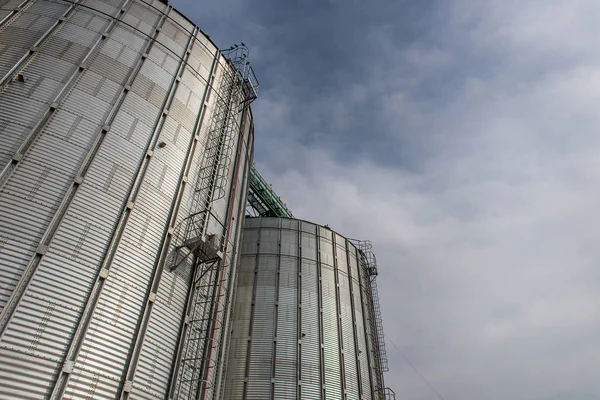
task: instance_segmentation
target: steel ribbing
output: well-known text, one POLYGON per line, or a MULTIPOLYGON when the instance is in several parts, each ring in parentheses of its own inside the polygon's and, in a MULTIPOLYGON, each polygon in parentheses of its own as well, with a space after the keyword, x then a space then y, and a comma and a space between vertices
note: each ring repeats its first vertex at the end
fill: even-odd
MULTIPOLYGON (((153 305, 153 301, 149 300, 150 294, 157 293, 172 235, 171 233, 174 226, 177 215, 176 209, 181 200, 185 186, 184 175, 192 160, 194 155, 189 153, 195 148, 193 145, 196 140, 196 135, 192 135, 188 150, 179 179, 179 184, 177 190, 177 194, 172 201, 168 217, 169 222, 165 228, 161 240, 162 243, 159 249, 158 260, 153 269, 155 274, 151 279, 151 283, 147 289, 144 302, 145 306, 141 313, 141 317, 138 321, 138 327, 133 341, 133 345, 125 367, 125 372, 126 380, 123 385, 128 382, 133 382, 135 372, 153 305)), ((186 54, 180 62, 179 70, 176 76, 180 78, 184 71, 199 29, 196 28, 194 32, 189 36, 186 46, 186 54)), ((201 101, 195 124, 199 122, 203 104, 201 101)), ((176 77, 172 92, 174 96, 178 88, 179 83, 176 77)), ((130 394, 121 388, 121 397, 127 399, 130 394)), ((173 98, 172 96, 168 104, 170 106, 173 98)), ((168 110, 168 105, 164 107, 168 110)))
POLYGON ((16 17, 22 12, 32 3, 33 3, 33 0, 24 0, 24 1, 11 11, 10 13, 0 20, 0 28, 1 28, 11 20, 11 19, 16 17))
MULTIPOLYGON (((109 269, 118 246, 118 244, 127 224, 131 209, 128 204, 133 204, 135 199, 134 194, 135 185, 141 184, 141 179, 136 179, 134 184, 130 189, 127 204, 123 204, 123 211, 113 233, 111 241, 105 254, 103 265, 98 271, 95 283, 91 291, 81 316, 80 321, 73 337, 65 358, 65 362, 74 362, 82 345, 88 327, 103 289, 106 278, 101 277, 100 271, 109 269)), ((50 399, 57 399, 62 398, 65 389, 71 375, 70 373, 62 372, 56 379, 50 399)), ((127 81, 127 87, 131 84, 137 76, 146 57, 142 54, 127 81)), ((155 36, 159 35, 157 29, 164 23, 167 14, 172 8, 167 8, 161 19, 159 19, 155 28, 155 36)), ((119 102, 114 106, 118 109, 124 100, 124 98, 129 91, 128 89, 123 89, 123 94, 119 102)), ((149 157, 145 157, 138 167, 138 177, 143 171, 143 166, 149 157)), ((145 53, 148 53, 156 41, 151 39, 146 46, 145 53)), ((146 148, 146 153, 154 141, 150 138, 146 148)), ((157 126, 162 115, 156 123, 157 126)))
POLYGON ((335 294, 336 302, 336 318, 338 333, 338 339, 339 353, 338 353, 340 364, 340 387, 342 394, 342 399, 346 400, 346 391, 345 368, 344 357, 343 336, 344 333, 342 329, 340 298, 340 291, 339 276, 336 241, 336 235, 332 233, 332 246, 334 269, 335 294))
POLYGON ((248 194, 247 186, 249 169, 252 163, 250 140, 250 136, 252 135, 251 126, 248 127, 248 142, 245 141, 246 124, 248 120, 252 125, 251 115, 247 106, 243 112, 237 151, 238 156, 234 170, 235 178, 231 180, 236 185, 230 196, 230 204, 231 206, 228 218, 230 227, 232 225, 234 217, 235 193, 237 189, 237 183, 239 179, 239 171, 242 152, 245 146, 244 169, 242 183, 242 190, 239 190, 237 203, 239 207, 237 215, 238 220, 234 237, 235 242, 229 267, 231 276, 229 280, 227 289, 228 297, 221 340, 222 346, 219 358, 221 359, 218 371, 216 387, 220 392, 219 395, 223 392, 221 382, 223 371, 228 355, 228 336, 230 317, 235 294, 235 289, 237 274, 237 265, 240 260, 240 253, 239 248, 241 241, 241 234, 243 227, 245 209, 244 205, 248 194))
POLYGON ((315 227, 316 257, 317 284, 319 319, 318 318, 319 326, 318 325, 319 332, 319 343, 320 347, 319 351, 320 359, 320 371, 321 383, 320 387, 321 399, 326 399, 326 386, 327 382, 326 378, 325 361, 324 325, 323 289, 322 280, 321 246, 318 226, 315 227))
MULTIPOLYGON (((189 287, 187 304, 183 314, 183 318, 177 343, 175 355, 171 371, 171 378, 167 387, 166 394, 167 392, 171 398, 175 389, 175 378, 178 374, 180 358, 181 360, 183 341, 189 325, 185 321, 185 320, 190 308, 194 290, 194 273, 192 273, 191 278, 192 280, 189 287)), ((210 94, 214 77, 214 73, 220 54, 217 50, 214 57, 209 75, 209 80, 205 89, 201 103, 201 112, 199 124, 196 131, 196 138, 198 137, 206 112, 205 103, 210 94)), ((192 164, 190 162, 187 167, 186 176, 189 176, 189 172, 192 164)), ((194 140, 194 147, 198 146, 198 140, 194 140)))
POLYGON ((3 89, 3 86, 11 79, 13 74, 22 66, 24 62, 34 54, 39 46, 44 43, 44 42, 62 23, 66 21, 77 5, 86 0, 77 0, 72 3, 59 19, 45 32, 41 36, 34 44, 11 68, 0 80, 0 89, 3 89))
MULTIPOLYGON (((22 156, 33 140, 43 127, 52 113, 57 109, 56 101, 63 92, 61 91, 34 127, 16 152, 12 159, 0 172, 0 190, 4 185, 4 183, 8 180, 11 173, 22 158, 22 156)), ((48 37, 69 17, 77 5, 86 0, 76 0, 48 30, 42 34, 31 49, 26 52, 0 80, 0 90, 4 89, 7 82, 12 79, 13 74, 34 54, 37 52, 39 46, 43 44, 48 37)), ((77 69, 63 87, 63 89, 69 86, 73 80, 73 78, 77 73, 77 69)), ((92 47, 88 53, 93 51, 95 47, 92 47)))
POLYGON ((272 362, 271 369, 271 377, 270 398, 273 400, 275 395, 275 383, 276 363, 277 351, 278 329, 279 305, 280 282, 281 266, 281 243, 282 237, 281 224, 281 220, 279 220, 278 239, 277 238, 278 245, 276 265, 276 270, 274 294, 274 300, 273 333, 272 351, 271 358, 272 362))
MULTIPOLYGON (((91 160, 96 151, 96 147, 92 146, 80 168, 80 172, 76 175, 81 178, 81 181, 76 178, 66 193, 52 220, 50 222, 41 240, 35 255, 26 267, 5 307, 0 314, 0 337, 3 335, 14 312, 18 306, 39 264, 45 253, 45 249, 52 239, 52 237, 69 206, 84 176, 81 172, 84 172, 87 161, 91 160)), ((21 147, 28 145, 33 139, 31 136, 37 135, 49 117, 48 113, 38 123, 35 129, 25 141, 21 147)), ((3 177, 0 173, 0 189, 9 178, 7 175, 11 171, 6 168, 2 171, 3 177)), ((73 81, 75 76, 85 69, 81 67, 73 73, 73 74, 66 84, 70 86, 73 81)), ((85 61, 96 49, 102 38, 90 49, 84 58, 85 61)), ((103 130, 97 140, 97 146, 102 142, 103 130)), ((14 166, 18 161, 13 160, 12 165, 14 166)), ((59 93, 60 96, 64 92, 65 88, 59 93)), ((57 107, 50 106, 52 111, 57 107)), ((124 5, 131 0, 125 0, 124 5)), ((119 15, 122 15, 123 11, 122 9, 119 15)))
POLYGON ((258 232, 256 253, 254 259, 254 264, 253 287, 251 301, 251 309, 248 330, 248 342, 245 360, 245 367, 243 387, 242 396, 242 400, 246 400, 248 391, 248 383, 250 367, 250 363, 252 346, 252 337, 256 306, 256 300, 257 286, 258 278, 257 280, 258 271, 260 248, 260 234, 261 229, 259 228, 258 232))

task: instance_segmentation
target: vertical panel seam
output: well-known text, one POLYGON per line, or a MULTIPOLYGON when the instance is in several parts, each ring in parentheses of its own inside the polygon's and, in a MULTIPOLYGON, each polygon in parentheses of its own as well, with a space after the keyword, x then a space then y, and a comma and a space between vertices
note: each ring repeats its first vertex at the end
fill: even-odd
POLYGON ((337 256, 337 251, 336 234, 331 230, 332 240, 332 248, 334 268, 335 295, 336 301, 336 323, 338 330, 338 354, 340 365, 341 393, 343 400, 347 399, 346 392, 345 365, 345 358, 342 335, 344 334, 342 325, 341 314, 340 285, 339 272, 337 256))

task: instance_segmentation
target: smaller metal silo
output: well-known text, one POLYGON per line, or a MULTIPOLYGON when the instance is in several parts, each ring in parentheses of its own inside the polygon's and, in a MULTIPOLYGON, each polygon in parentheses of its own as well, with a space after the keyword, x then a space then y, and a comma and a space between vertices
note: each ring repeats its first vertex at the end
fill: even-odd
POLYGON ((386 399, 382 374, 385 368, 383 344, 380 340, 377 305, 373 298, 372 288, 373 268, 368 247, 359 242, 355 243, 326 227, 295 219, 294 218, 246 218, 242 242, 242 250, 231 322, 231 338, 226 375, 225 399, 386 399))

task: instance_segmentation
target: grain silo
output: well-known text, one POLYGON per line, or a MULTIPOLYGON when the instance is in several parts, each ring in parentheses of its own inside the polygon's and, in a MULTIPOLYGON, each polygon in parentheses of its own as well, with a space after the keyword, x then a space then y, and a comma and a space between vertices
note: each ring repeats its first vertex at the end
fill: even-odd
POLYGON ((256 96, 257 83, 248 64, 245 45, 220 51, 201 30, 165 2, 153 0, 0 0, 0 399, 164 399, 212 399, 220 386, 232 279, 247 193, 247 180, 253 152, 253 122, 249 104, 256 96))
POLYGON ((394 393, 384 385, 383 374, 387 369, 383 334, 374 278, 377 273, 375 258, 369 243, 350 240, 333 231, 329 227, 291 218, 246 218, 231 324, 231 342, 226 374, 227 384, 225 391, 227 399, 394 399, 394 393))

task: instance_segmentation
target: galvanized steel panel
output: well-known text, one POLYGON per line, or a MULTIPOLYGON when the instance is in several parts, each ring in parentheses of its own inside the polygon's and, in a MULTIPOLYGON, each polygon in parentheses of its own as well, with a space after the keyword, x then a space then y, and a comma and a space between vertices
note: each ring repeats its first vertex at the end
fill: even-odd
POLYGON ((302 328, 301 337, 301 364, 302 398, 319 398, 321 391, 321 361, 320 316, 319 296, 318 281, 319 279, 316 262, 303 260, 301 268, 302 293, 301 324, 302 328))
POLYGON ((134 2, 131 6, 128 11, 128 15, 134 17, 150 26, 154 26, 158 21, 159 16, 160 18, 160 13, 152 8, 147 6, 140 2, 134 2))
POLYGON ((47 392, 47 388, 45 380, 54 373, 58 367, 57 363, 51 360, 46 360, 36 355, 10 348, 3 344, 0 348, 0 358, 2 362, 0 365, 0 398, 7 399, 38 400, 44 397, 47 392))
POLYGON ((23 0, 4 0, 0 1, 0 9, 12 10, 13 9, 17 7, 22 1, 23 0))
POLYGON ((324 363, 326 396, 327 399, 337 399, 341 398, 340 353, 338 338, 340 334, 337 321, 337 316, 336 295, 334 271, 327 266, 322 264, 321 267, 321 282, 323 305, 323 312, 322 316, 323 322, 324 363))
POLYGON ((20 15, 19 17, 9 24, 13 27, 23 28, 33 31, 45 32, 55 21, 55 18, 47 16, 37 14, 36 11, 39 12, 40 10, 35 8, 35 2, 34 5, 20 15))
POLYGON ((21 124, 16 121, 4 120, 0 120, 0 165, 5 166, 12 157, 15 152, 18 148, 29 131, 30 127, 26 125, 21 124))
POLYGON ((274 392, 275 398, 292 398, 296 396, 298 359, 297 361, 298 341, 297 323, 298 301, 297 287, 298 269, 298 257, 281 257, 280 259, 279 288, 278 294, 277 321, 277 330, 275 354, 275 371, 274 375, 275 381, 274 392))
POLYGON ((91 0, 86 0, 85 6, 98 11, 105 14, 114 15, 117 10, 117 7, 123 3, 121 1, 91 0))
POLYGON ((69 4, 65 2, 61 2, 53 1, 52 2, 46 1, 35 1, 31 6, 27 7, 27 12, 49 17, 56 18, 60 17, 66 10, 69 4))
POLYGON ((42 32, 35 30, 13 26, 8 26, 2 30, 2 34, 0 37, 0 44, 3 44, 13 46, 22 49, 22 54, 28 51, 29 48, 42 36, 42 32))
POLYGON ((0 119, 7 120, 23 125, 31 126, 35 125, 42 115, 47 111, 48 107, 46 103, 29 98, 25 98, 18 94, 6 91, 0 94, 0 119))

